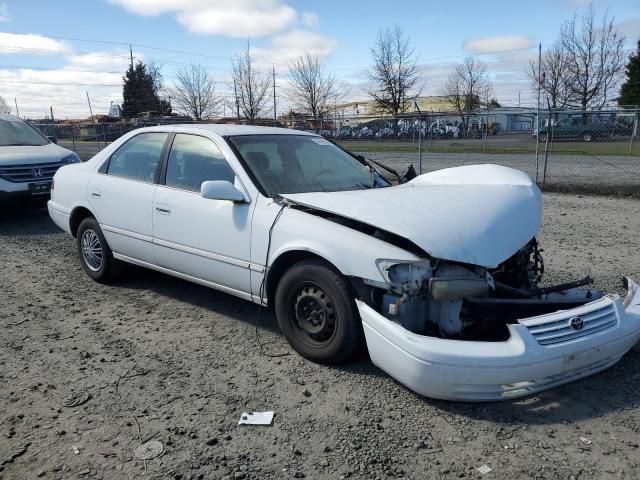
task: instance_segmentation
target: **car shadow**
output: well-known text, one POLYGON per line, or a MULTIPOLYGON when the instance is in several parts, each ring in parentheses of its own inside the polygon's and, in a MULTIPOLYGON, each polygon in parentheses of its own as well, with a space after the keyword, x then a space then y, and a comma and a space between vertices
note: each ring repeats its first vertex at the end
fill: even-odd
MULTIPOLYGON (((406 394, 445 412, 468 417, 472 419, 514 426, 535 424, 546 425, 578 421, 603 415, 637 405, 640 400, 640 383, 628 381, 634 378, 640 378, 640 346, 636 346, 615 366, 594 376, 520 399, 477 403, 441 401, 424 397, 402 387, 406 394)), ((182 302, 203 308, 213 313, 226 316, 243 322, 263 331, 281 335, 274 314, 267 308, 262 308, 258 315, 260 307, 250 302, 216 290, 144 268, 129 266, 126 277, 113 287, 118 288, 149 291, 182 302)), ((396 381, 371 363, 365 347, 352 360, 341 364, 322 367, 369 378, 387 377, 388 381, 400 386, 396 381)), ((283 348, 290 348, 283 339, 283 348)), ((290 355, 298 355, 291 348, 290 355)))
POLYGON ((49 217, 47 208, 31 208, 24 206, 5 206, 0 208, 0 236, 7 236, 36 235, 48 235, 62 232, 53 222, 49 217))
POLYGON ((571 423, 603 416, 611 412, 618 411, 637 406, 640 401, 640 383, 629 379, 640 379, 640 345, 636 345, 615 365, 609 369, 592 376, 522 398, 491 402, 458 402, 429 399, 411 392, 416 398, 421 398, 446 413, 465 416, 471 419, 515 426, 536 425, 551 425, 563 423, 571 423))
MULTIPOLYGON (((270 308, 262 307, 241 298, 165 274, 136 266, 127 265, 127 273, 124 279, 116 284, 117 287, 148 291, 206 309, 213 313, 227 316, 234 320, 238 320, 267 332, 282 336, 274 313, 270 308)), ((327 365, 325 367, 345 372, 372 377, 386 377, 387 375, 372 364, 364 345, 350 360, 336 365, 327 365)), ((295 351, 287 344, 283 337, 286 348, 290 349, 291 355, 297 355, 295 351)))
POLYGON ((152 270, 127 264, 127 272, 113 287, 147 291, 208 310, 213 313, 227 316, 235 320, 239 320, 273 333, 280 333, 274 316, 268 308, 259 306, 251 302, 217 290, 152 270))

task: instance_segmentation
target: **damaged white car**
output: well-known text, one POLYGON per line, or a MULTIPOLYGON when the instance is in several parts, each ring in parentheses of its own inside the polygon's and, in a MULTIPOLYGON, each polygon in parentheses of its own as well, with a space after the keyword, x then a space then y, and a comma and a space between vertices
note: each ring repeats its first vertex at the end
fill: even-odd
POLYGON ((459 400, 496 400, 522 396, 596 373, 616 363, 640 338, 640 288, 628 278, 626 299, 586 288, 589 278, 561 285, 540 287, 544 264, 535 237, 541 225, 542 194, 524 173, 500 166, 482 165, 447 169, 423 175, 393 186, 376 166, 316 135, 283 129, 221 125, 180 125, 139 129, 123 137, 84 164, 64 166, 55 175, 49 212, 56 224, 77 238, 79 256, 86 273, 97 281, 112 280, 124 261, 150 268, 274 307, 281 330, 296 352, 316 362, 337 362, 348 358, 364 340, 373 363, 411 389, 429 397, 459 400))

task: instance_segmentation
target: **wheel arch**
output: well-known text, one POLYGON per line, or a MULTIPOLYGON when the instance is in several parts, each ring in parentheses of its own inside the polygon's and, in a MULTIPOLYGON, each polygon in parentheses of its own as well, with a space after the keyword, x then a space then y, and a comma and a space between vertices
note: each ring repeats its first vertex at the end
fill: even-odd
POLYGON ((71 233, 73 237, 77 237, 77 233, 80 223, 86 218, 91 217, 95 218, 95 215, 87 208, 83 206, 76 206, 72 211, 69 220, 69 225, 71 233))
POLYGON ((266 279, 265 292, 270 305, 273 305, 272 299, 275 298, 275 292, 281 278, 288 269, 301 261, 313 259, 320 260, 326 263, 341 275, 346 276, 335 264, 323 256, 311 250, 298 249, 283 251, 272 263, 268 270, 266 279))

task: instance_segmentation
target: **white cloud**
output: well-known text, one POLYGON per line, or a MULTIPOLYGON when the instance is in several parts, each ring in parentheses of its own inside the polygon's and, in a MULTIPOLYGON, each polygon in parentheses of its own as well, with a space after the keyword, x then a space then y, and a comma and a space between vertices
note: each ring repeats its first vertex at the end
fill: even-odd
POLYGON ((189 31, 193 33, 211 35, 222 35, 241 38, 271 35, 285 30, 295 24, 298 19, 297 11, 280 0, 210 0, 111 0, 112 3, 117 4, 138 15, 151 16, 169 13, 175 13, 178 21, 189 31))
POLYGON ((527 48, 531 47, 533 44, 531 40, 528 36, 520 35, 508 35, 504 36, 488 37, 468 40, 464 43, 463 48, 472 53, 484 53, 527 48))
POLYGON ((117 74, 106 74, 102 72, 81 72, 62 69, 40 70, 8 70, 0 68, 0 82, 3 87, 3 95, 7 98, 16 98, 21 117, 42 118, 48 114, 48 108, 53 107, 55 118, 87 118, 89 114, 85 91, 89 93, 95 114, 106 114, 111 101, 121 103, 121 76, 117 74))
POLYGON ((17 34, 0 32, 0 54, 22 53, 37 54, 48 54, 71 53, 73 49, 65 42, 59 41, 51 38, 36 34, 17 34))
POLYGON ((274 36, 271 41, 271 45, 266 48, 257 48, 253 50, 256 57, 259 61, 287 64, 290 60, 308 52, 312 55, 317 56, 321 59, 328 57, 334 50, 337 43, 335 39, 312 32, 304 30, 294 30, 283 34, 274 36))
POLYGON ((309 28, 312 28, 318 25, 319 21, 319 17, 316 13, 312 12, 303 12, 301 18, 303 25, 304 25, 309 28))
MULTIPOLYGON (((130 63, 129 52, 121 51, 115 51, 113 52, 94 52, 70 55, 66 57, 70 68, 103 71, 120 71, 124 74, 130 63)), ((136 54, 135 60, 141 60, 140 55, 136 54)))
POLYGON ((7 5, 3 2, 4 3, 0 3, 0 22, 6 22, 10 20, 10 17, 7 5))

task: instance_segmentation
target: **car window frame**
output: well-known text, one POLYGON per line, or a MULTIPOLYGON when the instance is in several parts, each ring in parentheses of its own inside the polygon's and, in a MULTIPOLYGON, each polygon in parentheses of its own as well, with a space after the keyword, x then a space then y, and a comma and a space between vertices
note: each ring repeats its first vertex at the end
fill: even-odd
MULTIPOLYGON (((247 203, 251 203, 251 199, 247 189, 244 184, 241 177, 234 166, 216 140, 205 134, 179 131, 173 131, 167 145, 165 145, 166 151, 163 151, 162 164, 158 177, 157 185, 166 188, 183 192, 185 192, 201 196, 201 192, 167 185, 166 182, 166 178, 168 163, 175 138, 178 135, 188 135, 201 137, 213 143, 220 152, 225 161, 234 174, 234 180, 233 185, 236 186, 236 182, 238 182, 244 195, 248 199, 247 203)), ((247 169, 242 166, 245 173, 247 169)))
POLYGON ((168 142, 172 139, 173 132, 167 131, 144 131, 131 136, 114 150, 100 166, 97 171, 98 174, 121 179, 142 183, 149 185, 157 185, 158 183, 162 165, 167 151, 168 142), (148 182, 133 178, 110 174, 108 172, 112 157, 133 139, 141 135, 151 134, 156 133, 167 134, 167 137, 164 142, 156 167, 156 171, 154 175, 154 179, 152 182, 148 182))

